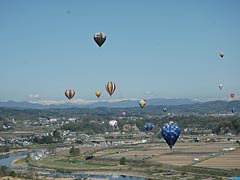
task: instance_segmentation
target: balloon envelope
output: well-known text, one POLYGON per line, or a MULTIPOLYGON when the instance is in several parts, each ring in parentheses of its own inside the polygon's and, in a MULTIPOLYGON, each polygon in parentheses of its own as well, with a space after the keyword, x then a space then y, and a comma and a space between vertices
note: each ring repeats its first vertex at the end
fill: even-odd
POLYGON ((95 93, 95 95, 99 98, 101 95, 101 91, 99 90, 98 89, 95 93))
POLYGON ((210 117, 213 118, 216 116, 214 114, 210 114, 210 117))
POLYGON ((113 129, 117 128, 118 123, 117 122, 116 120, 111 120, 110 119, 109 124, 113 129))
POLYGON ((180 134, 180 129, 177 124, 171 121, 168 123, 164 124, 161 130, 161 133, 166 142, 169 146, 172 150, 172 148, 176 142, 180 134))
POLYGON ((234 92, 233 94, 232 92, 230 95, 231 98, 234 98, 235 96, 234 92))
POLYGON ((124 127, 124 129, 129 129, 130 128, 130 124, 125 124, 124 127))
POLYGON ((100 48, 102 46, 106 39, 106 35, 102 32, 99 32, 94 34, 94 39, 95 41, 98 45, 100 48))
POLYGON ((221 58, 222 57, 223 59, 224 55, 224 52, 220 52, 219 54, 221 58))
POLYGON ((164 112, 167 112, 167 108, 165 106, 163 109, 164 112))
POLYGON ((222 84, 218 84, 220 85, 218 86, 221 91, 223 87, 223 85, 222 84))
POLYGON ((149 131, 153 129, 153 124, 150 122, 145 122, 144 129, 145 127, 145 130, 149 131))
POLYGON ((106 87, 105 85, 107 92, 108 92, 110 96, 112 96, 116 89, 116 84, 114 82, 110 81, 108 83, 107 81, 106 87))
POLYGON ((139 104, 141 108, 145 108, 144 107, 146 104, 146 99, 141 99, 140 101, 139 99, 139 104))
POLYGON ((65 95, 69 100, 72 99, 75 94, 75 91, 72 89, 68 89, 65 91, 65 95))
POLYGON ((232 113, 235 113, 235 109, 234 106, 231 110, 232 113))

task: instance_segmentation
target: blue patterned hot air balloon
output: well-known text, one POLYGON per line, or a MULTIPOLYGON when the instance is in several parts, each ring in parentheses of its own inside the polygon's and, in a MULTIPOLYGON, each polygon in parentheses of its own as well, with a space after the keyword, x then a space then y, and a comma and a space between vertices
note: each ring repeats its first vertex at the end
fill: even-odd
POLYGON ((145 127, 145 130, 149 131, 153 129, 153 124, 150 122, 145 122, 144 129, 145 127))
POLYGON ((176 142, 180 134, 180 129, 177 124, 172 121, 171 121, 168 123, 164 124, 161 130, 161 133, 166 142, 169 146, 172 150, 172 148, 176 142))

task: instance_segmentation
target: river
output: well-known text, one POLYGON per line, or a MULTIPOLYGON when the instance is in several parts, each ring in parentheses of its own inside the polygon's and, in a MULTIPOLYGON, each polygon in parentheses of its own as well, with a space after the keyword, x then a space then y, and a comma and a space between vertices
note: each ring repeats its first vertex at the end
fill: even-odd
MULTIPOLYGON (((81 178, 91 177, 92 178, 106 178, 110 180, 148 180, 145 178, 137 177, 133 176, 117 175, 107 175, 95 174, 97 175, 82 173, 65 173, 57 172, 54 170, 49 170, 37 168, 35 168, 33 167, 29 169, 33 170, 44 172, 46 173, 46 176, 62 177, 81 178)), ((4 166, 11 167, 12 162, 18 159, 26 157, 28 152, 26 151, 22 152, 18 152, 12 153, 7 156, 3 157, 5 158, 0 159, 0 166, 4 166)), ((27 168, 26 169, 24 168, 21 170, 25 169, 27 172, 29 168, 25 167, 27 168)))
POLYGON ((10 153, 11 154, 4 156, 6 157, 0 158, 0 166, 4 166, 11 167, 11 164, 14 160, 26 157, 28 152, 26 151, 22 152, 20 152, 10 153))

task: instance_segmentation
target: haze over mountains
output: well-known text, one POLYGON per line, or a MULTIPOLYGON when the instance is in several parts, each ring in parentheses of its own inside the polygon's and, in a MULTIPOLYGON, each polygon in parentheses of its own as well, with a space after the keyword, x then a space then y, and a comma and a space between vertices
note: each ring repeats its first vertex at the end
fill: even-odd
MULTIPOLYGON (((63 108, 68 108, 72 107, 81 108, 92 108, 101 107, 120 108, 139 107, 138 102, 138 100, 121 100, 123 101, 113 102, 101 101, 89 104, 85 104, 67 103, 55 105, 55 104, 50 105, 46 105, 35 103, 28 102, 26 101, 20 102, 10 101, 4 102, 0 102, 0 107, 22 108, 25 109, 41 109, 58 108, 62 109, 63 108)), ((191 104, 198 103, 198 101, 196 101, 188 99, 181 98, 173 99, 155 98, 153 99, 148 99, 147 101, 147 105, 153 106, 164 105, 168 106, 175 105, 191 104)))
POLYGON ((221 100, 213 101, 203 102, 186 99, 147 99, 147 105, 142 109, 140 108, 137 100, 126 100, 118 102, 99 102, 86 105, 72 104, 69 103, 57 105, 43 105, 34 103, 26 102, 16 102, 12 101, 4 102, 0 102, 0 112, 8 112, 14 110, 28 110, 32 112, 31 110, 44 111, 53 110, 53 108, 55 112, 69 111, 71 108, 71 112, 77 113, 104 114, 120 114, 123 112, 134 115, 157 115, 166 113, 183 114, 191 114, 195 113, 200 114, 222 114, 239 115, 240 107, 240 100, 230 101, 219 101, 221 100), (163 112, 163 108, 167 107, 167 112, 163 112), (235 113, 230 112, 234 106, 235 113))

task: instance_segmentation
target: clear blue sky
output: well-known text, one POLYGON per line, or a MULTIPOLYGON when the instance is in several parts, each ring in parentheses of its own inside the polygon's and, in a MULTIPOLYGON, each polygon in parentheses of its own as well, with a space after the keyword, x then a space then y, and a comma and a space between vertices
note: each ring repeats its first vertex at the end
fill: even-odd
POLYGON ((0 0, 0 7, 0 101, 6 101, 10 100, 21 101, 25 100, 34 101, 54 100, 59 101, 66 100, 64 93, 65 89, 73 88, 76 92, 75 99, 96 100, 95 90, 100 89, 102 93, 101 100, 137 98, 195 98, 199 99, 218 98, 228 98, 230 93, 233 92, 240 97, 240 0, 234 0, 172 0, 168 1, 158 0, 125 0, 117 1, 107 0, 101 1, 85 0, 43 0, 39 1, 27 0, 0 0), (103 32, 107 35, 107 39, 100 49, 94 41, 92 36, 97 32, 103 32), (105 89, 106 81, 115 81, 117 88, 113 96, 109 97, 105 89), (221 83, 224 87, 221 92, 216 86, 221 83), (219 57, 220 50, 225 52, 224 58, 219 57))

